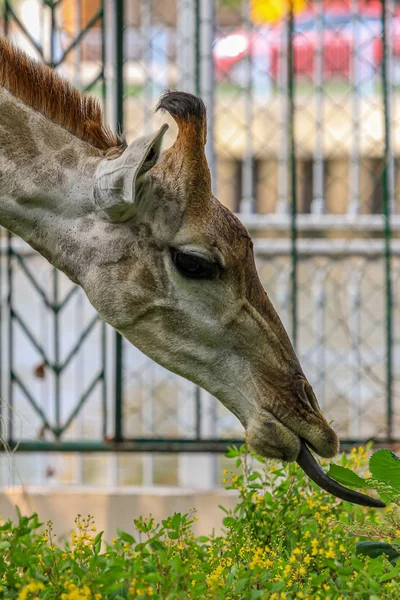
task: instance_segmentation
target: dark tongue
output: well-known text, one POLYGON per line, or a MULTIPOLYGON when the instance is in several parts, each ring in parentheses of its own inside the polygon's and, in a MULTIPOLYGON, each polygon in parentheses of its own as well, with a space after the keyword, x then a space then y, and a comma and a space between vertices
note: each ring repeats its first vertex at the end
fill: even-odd
POLYGON ((306 474, 321 488, 333 495, 339 498, 355 504, 371 507, 382 508, 386 506, 381 500, 373 498, 347 488, 343 486, 331 478, 325 473, 308 448, 305 442, 301 438, 301 447, 297 462, 306 474))

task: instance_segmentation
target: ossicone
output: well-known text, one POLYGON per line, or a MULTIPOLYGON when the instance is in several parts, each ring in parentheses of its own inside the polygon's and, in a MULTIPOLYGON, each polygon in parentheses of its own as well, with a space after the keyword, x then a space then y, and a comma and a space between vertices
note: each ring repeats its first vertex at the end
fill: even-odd
POLYGON ((169 113, 174 119, 178 125, 179 131, 179 136, 189 144, 195 142, 200 142, 204 145, 206 141, 207 118, 205 105, 201 98, 188 92, 172 91, 167 91, 161 98, 157 106, 156 111, 161 110, 169 113))

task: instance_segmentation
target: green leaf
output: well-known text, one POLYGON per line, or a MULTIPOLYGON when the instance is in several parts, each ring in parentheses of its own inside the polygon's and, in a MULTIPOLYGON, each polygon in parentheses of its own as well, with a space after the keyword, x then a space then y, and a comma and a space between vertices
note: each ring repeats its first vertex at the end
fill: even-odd
POLYGON ((182 520, 182 516, 181 513, 175 513, 171 521, 171 528, 176 530, 178 529, 180 525, 182 520))
POLYGON ((0 551, 3 550, 10 548, 11 546, 10 542, 6 541, 2 541, 4 542, 0 542, 0 551))
POLYGON ((229 514, 230 511, 223 506, 222 505, 218 505, 218 509, 219 508, 224 512, 227 514, 229 514))
POLYGON ((375 558, 384 554, 391 560, 398 558, 400 555, 389 543, 379 542, 374 542, 364 541, 356 543, 356 554, 359 554, 375 558))
POLYGON ((344 467, 331 463, 330 468, 327 474, 332 478, 343 485, 348 486, 359 488, 364 488, 368 487, 368 483, 362 478, 348 468, 344 467))
POLYGON ((235 525, 236 521, 233 517, 228 516, 224 518, 222 522, 223 522, 223 525, 227 527, 231 527, 235 525))
POLYGON ((169 531, 168 533, 168 537, 171 539, 178 539, 179 535, 177 531, 169 531))
POLYGON ((19 537, 24 537, 22 536, 28 535, 31 533, 31 529, 29 527, 23 526, 25 527, 22 527, 18 530, 17 531, 19 537))
POLYGON ((96 555, 100 552, 102 537, 102 536, 104 532, 103 531, 99 533, 98 533, 95 538, 93 542, 93 546, 94 552, 96 555))
POLYGON ((394 489, 400 492, 400 458, 394 454, 390 449, 380 449, 371 456, 369 463, 369 467, 373 478, 378 479, 383 482, 390 484, 394 489))
POLYGON ((280 581, 274 583, 271 588, 271 592, 278 592, 282 590, 285 586, 285 582, 284 581, 280 581))
POLYGON ((117 528, 117 533, 120 539, 121 539, 127 543, 132 544, 134 544, 136 541, 134 537, 130 534, 122 530, 117 528))

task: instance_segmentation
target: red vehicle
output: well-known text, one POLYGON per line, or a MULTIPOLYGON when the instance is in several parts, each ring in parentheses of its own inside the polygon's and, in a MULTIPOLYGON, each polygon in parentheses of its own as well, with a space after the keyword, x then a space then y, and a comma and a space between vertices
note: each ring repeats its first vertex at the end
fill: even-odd
MULTIPOLYGON (((366 70, 366 76, 373 74, 380 65, 382 58, 382 41, 381 4, 377 2, 367 4, 361 3, 357 15, 353 15, 349 6, 342 3, 331 3, 324 6, 323 14, 319 21, 314 9, 305 11, 295 18, 293 41, 295 74, 312 79, 315 73, 317 52, 322 49, 324 80, 335 77, 351 79, 353 59, 353 46, 357 49, 360 67, 366 70)), ((283 24, 272 27, 258 27, 249 32, 239 30, 217 39, 213 49, 217 80, 228 80, 240 84, 246 81, 249 57, 256 68, 269 74, 273 80, 277 82, 280 63, 287 55, 283 46, 283 24)), ((391 22, 390 38, 394 57, 400 57, 400 14, 397 10, 391 22)))

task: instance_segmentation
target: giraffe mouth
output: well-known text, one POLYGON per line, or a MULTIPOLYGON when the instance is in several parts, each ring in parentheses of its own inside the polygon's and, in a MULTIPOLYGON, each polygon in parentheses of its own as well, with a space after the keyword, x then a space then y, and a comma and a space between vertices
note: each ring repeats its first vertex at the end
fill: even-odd
POLYGON ((306 444, 304 440, 300 437, 300 451, 296 461, 303 470, 318 486, 336 497, 358 505, 379 508, 383 508, 387 505, 382 501, 365 495, 353 490, 346 488, 331 478, 325 473, 312 454, 306 444))

